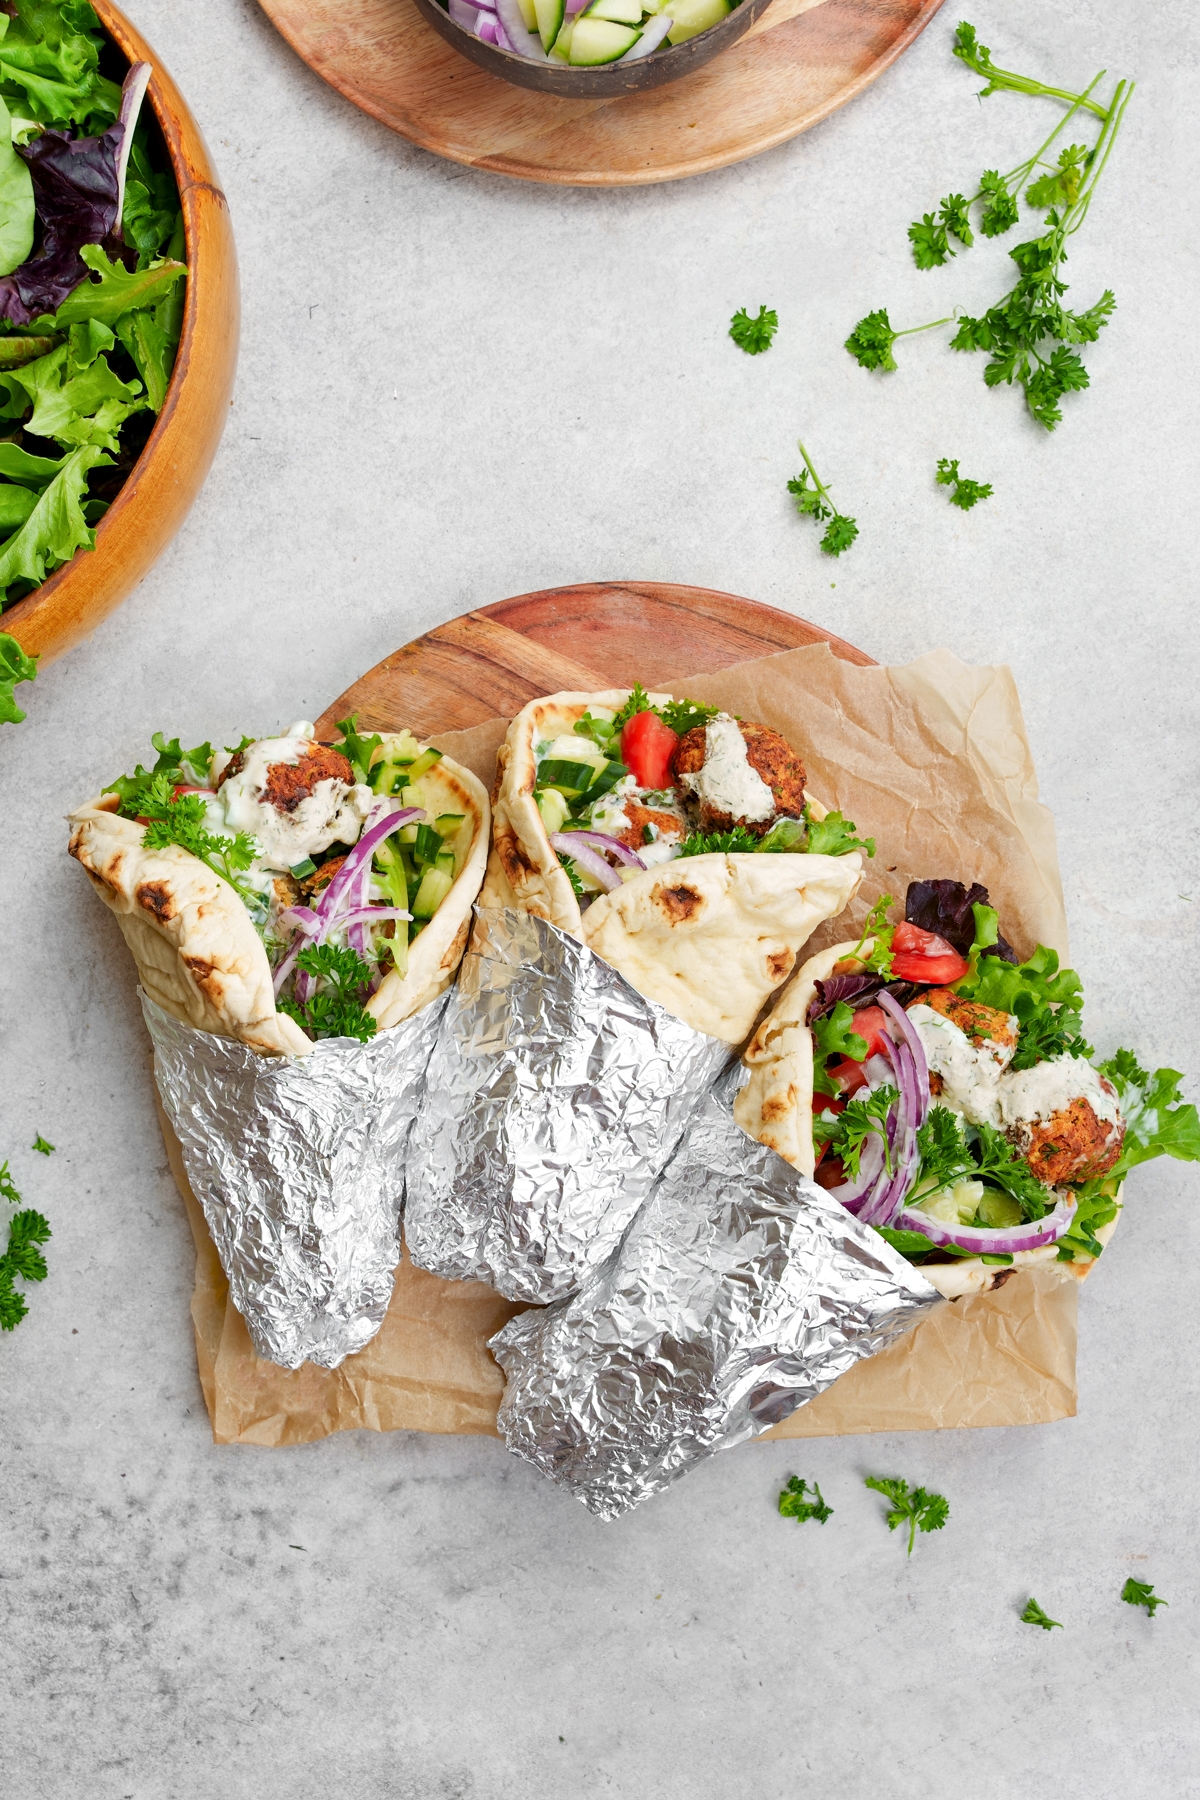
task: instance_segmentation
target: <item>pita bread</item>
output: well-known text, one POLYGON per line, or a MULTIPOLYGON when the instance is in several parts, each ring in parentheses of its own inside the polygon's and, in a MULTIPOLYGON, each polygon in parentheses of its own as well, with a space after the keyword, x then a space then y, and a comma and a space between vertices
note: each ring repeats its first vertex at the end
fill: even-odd
MULTIPOLYGON (((196 857, 176 846, 147 850, 142 825, 118 815, 116 794, 98 796, 71 814, 70 854, 80 862, 98 894, 115 916, 136 963, 142 988, 165 1012, 196 1029, 240 1040, 263 1056, 306 1056, 316 1047, 294 1020, 276 1010, 271 968, 262 942, 237 892, 196 857)), ((410 1016, 449 986, 465 946, 471 910, 486 864, 490 811, 485 789, 471 772, 445 757, 417 781, 431 816, 454 811, 466 815, 454 846, 461 861, 451 891, 410 948, 407 974, 389 973, 367 1006, 383 1030, 410 1016)))
MULTIPOLYGON (((743 1056, 751 1077, 735 1098, 734 1117, 748 1135, 769 1146, 811 1180, 816 1165, 813 1132, 813 1038, 805 1020, 819 981, 829 978, 837 962, 857 949, 858 939, 830 947, 807 961, 753 1036, 743 1056)), ((1040 1266, 1064 1280, 1085 1280, 1096 1260, 1080 1256, 1069 1262, 1057 1260, 1057 1245, 1052 1244, 1014 1254, 1011 1265, 985 1264, 980 1257, 958 1258, 946 1263, 920 1263, 920 1272, 947 1298, 986 1292, 1002 1285, 1012 1273, 1024 1267, 1040 1266)), ((1099 1242, 1107 1246, 1121 1215, 1095 1233, 1099 1242)), ((875 940, 867 938, 863 948, 869 956, 875 940)))
MULTIPOLYGON (((741 1042, 766 1002, 792 972, 800 949, 820 923, 844 910, 862 880, 861 855, 713 854, 672 861, 627 878, 614 892, 599 896, 584 913, 552 848, 534 797, 538 743, 567 733, 593 705, 618 710, 630 695, 627 688, 588 693, 564 692, 530 702, 513 721, 498 756, 493 808, 493 847, 480 897, 481 906, 511 906, 545 919, 587 944, 643 994, 695 1029, 734 1044, 741 1042)), ((668 704, 672 695, 650 694, 653 704, 668 704)), ((826 809, 810 801, 814 817, 824 817, 826 809)))

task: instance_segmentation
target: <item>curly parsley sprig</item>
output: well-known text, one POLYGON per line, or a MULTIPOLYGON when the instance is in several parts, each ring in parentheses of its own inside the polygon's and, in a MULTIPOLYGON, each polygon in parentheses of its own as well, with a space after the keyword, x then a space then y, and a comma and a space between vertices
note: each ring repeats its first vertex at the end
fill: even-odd
POLYGON ((942 1529, 948 1519, 949 1505, 945 1496, 930 1492, 919 1486, 910 1491, 907 1481, 901 1478, 883 1478, 869 1477, 864 1479, 867 1487, 881 1493, 893 1503, 886 1517, 890 1531, 907 1524, 909 1528, 907 1554, 911 1556, 918 1530, 924 1533, 942 1529))
POLYGON ((814 1519, 822 1524, 831 1516, 834 1509, 824 1502, 819 1485, 814 1482, 810 1487, 803 1478, 792 1476, 783 1491, 779 1494, 778 1509, 781 1516, 794 1518, 799 1522, 807 1522, 814 1519), (815 1497, 810 1500, 805 1498, 807 1490, 815 1497))
POLYGON ((936 480, 939 485, 954 487, 950 497, 950 503, 965 511, 974 507, 979 501, 991 496, 994 490, 990 483, 981 483, 968 478, 960 477, 958 460, 942 459, 938 460, 936 480))
MULTIPOLYGON (((29 1312, 25 1296, 14 1285, 16 1278, 26 1282, 40 1282, 47 1277, 47 1264, 38 1246, 49 1240, 52 1234, 50 1227, 43 1215, 31 1208, 16 1212, 10 1219, 6 1249, 0 1257, 0 1330, 12 1331, 29 1312)), ((18 1206, 21 1198, 5 1161, 0 1167, 0 1202, 18 1206)))
POLYGON ((729 335, 744 352, 753 355, 761 354, 768 349, 778 328, 778 316, 774 310, 768 310, 765 305, 759 308, 758 314, 752 317, 744 307, 734 314, 730 324, 729 335))
POLYGON ((208 831, 205 801, 197 794, 174 795, 172 775, 165 772, 149 777, 130 804, 136 805, 136 816, 147 820, 143 842, 150 849, 178 846, 198 858, 215 874, 230 884, 247 905, 257 904, 258 892, 238 877, 253 864, 259 850, 254 836, 240 831, 230 838, 208 831))
POLYGON ((820 547, 825 553, 837 557, 851 546, 859 534, 855 518, 840 513, 834 506, 826 486, 822 483, 802 442, 798 446, 806 468, 787 482, 788 491, 794 496, 797 510, 801 516, 810 516, 818 523, 826 523, 826 529, 820 541, 820 547))
POLYGON ((371 971, 364 959, 352 948, 323 944, 302 949, 297 956, 297 968, 316 980, 316 990, 308 1000, 301 1002, 293 998, 282 998, 277 1003, 278 1009, 290 1016, 315 1038, 353 1037, 365 1042, 375 1035, 378 1021, 365 1010, 363 1003, 369 992, 371 971))

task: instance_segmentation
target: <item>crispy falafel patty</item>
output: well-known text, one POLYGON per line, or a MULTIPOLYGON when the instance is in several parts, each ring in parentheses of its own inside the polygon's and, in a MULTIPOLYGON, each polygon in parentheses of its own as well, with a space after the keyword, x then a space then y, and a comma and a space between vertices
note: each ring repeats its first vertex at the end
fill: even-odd
MULTIPOLYGON (((721 832, 740 827, 758 836, 766 835, 779 817, 802 817, 804 807, 806 772, 798 756, 779 733, 754 721, 734 721, 744 745, 745 763, 770 794, 773 809, 763 818, 717 806, 711 795, 699 791, 699 828, 705 832, 721 832)), ((695 781, 712 764, 709 726, 699 726, 685 733, 672 758, 672 770, 684 790, 695 793, 700 784, 695 781)))

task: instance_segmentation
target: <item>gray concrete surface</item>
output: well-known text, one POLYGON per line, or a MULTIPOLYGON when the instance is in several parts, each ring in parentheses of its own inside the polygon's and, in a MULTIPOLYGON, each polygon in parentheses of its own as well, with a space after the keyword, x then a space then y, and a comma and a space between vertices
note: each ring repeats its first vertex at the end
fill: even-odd
POLYGON ((937 275, 907 263, 904 227, 941 193, 1035 146, 1046 105, 1000 96, 980 105, 949 51, 950 9, 875 88, 813 133, 746 165, 682 184, 622 193, 561 191, 479 176, 416 151, 343 103, 297 61, 249 0, 131 0, 130 9, 192 100, 225 178, 241 253, 246 321, 236 401, 211 479, 180 536, 140 591, 88 643, 28 687, 29 722, 0 730, 4 815, 3 1142, 20 1187, 52 1219, 51 1274, 18 1332, 0 1341, 0 1784, 14 1800, 317 1800, 697 1800, 1047 1795, 1063 1800, 1197 1795, 1196 1174, 1160 1163, 1135 1178, 1123 1231, 1081 1303, 1080 1417, 1053 1427, 742 1448, 614 1527, 595 1522, 491 1441, 351 1435, 288 1453, 211 1446, 187 1314, 193 1250, 158 1138, 129 961, 65 850, 64 811, 143 753, 153 728, 223 740, 313 712, 392 647, 465 608, 552 583, 636 575, 731 589, 820 620, 889 661, 945 643, 965 659, 1013 664, 1060 840, 1065 886, 1094 1037, 1198 1073, 1196 790, 1196 45, 1192 11, 1172 3, 986 4, 971 13, 1002 62, 1075 84, 1103 66, 1141 78, 1127 129, 1069 265, 1081 300, 1114 287, 1120 310, 1087 359, 1095 385, 1050 438, 932 336, 902 345, 900 374, 870 379, 839 348, 855 319, 881 303, 912 324, 998 292, 1007 245, 984 246, 937 275), (952 1523, 907 1563, 861 1476, 899 1470, 951 1497, 952 1523), (784 492, 801 432, 862 534, 852 553, 831 565, 784 492), (824 1529, 779 1521, 773 1497, 791 1471, 818 1478, 837 1512, 824 1529), (766 301, 781 314, 775 349, 751 361, 724 336, 733 309, 766 301), (995 485, 995 498, 963 517, 931 482, 939 455, 995 485), (1171 1603, 1153 1622, 1117 1600, 1128 1573, 1152 1580, 1171 1603), (1046 1635, 1016 1622, 1031 1591, 1066 1628, 1046 1635), (26 1151, 36 1129, 60 1146, 49 1162, 26 1151))

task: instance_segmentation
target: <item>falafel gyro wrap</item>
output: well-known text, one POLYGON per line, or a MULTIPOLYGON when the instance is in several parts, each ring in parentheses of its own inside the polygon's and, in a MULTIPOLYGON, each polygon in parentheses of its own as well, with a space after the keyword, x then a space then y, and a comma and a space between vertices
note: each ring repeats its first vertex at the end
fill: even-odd
POLYGON ((397 1262, 406 1147, 440 1013, 466 943, 472 906, 485 869, 490 819, 488 796, 475 775, 408 734, 362 736, 351 717, 334 744, 320 743, 306 720, 278 736, 243 741, 220 752, 154 735, 155 764, 119 779, 71 815, 70 851, 117 920, 136 962, 163 1108, 182 1145, 184 1164, 259 1355, 292 1368, 308 1358, 330 1368, 371 1339, 383 1319, 397 1262))
POLYGON ((1082 1034, 1082 981, 1043 944, 1023 963, 1004 939, 985 887, 928 879, 908 886, 904 920, 888 924, 891 896, 881 897, 858 940, 835 945, 808 960, 752 1039, 744 1057, 751 1076, 733 1106, 736 1121, 875 1228, 947 1297, 989 1290, 1021 1266, 1047 1265, 1065 1279, 1087 1276, 1117 1227, 1125 1175, 1133 1166, 1163 1154, 1200 1161, 1200 1120, 1194 1105, 1180 1103, 1180 1073, 1164 1068, 1149 1075, 1127 1049, 1097 1063, 1082 1034))
POLYGON ((852 899, 874 845, 806 794, 803 761, 779 733, 704 705, 635 687, 592 693, 562 693, 533 701, 512 721, 498 757, 491 850, 473 940, 441 1031, 415 1136, 404 1229, 413 1263, 446 1277, 485 1279, 511 1298, 543 1302, 567 1295, 611 1250, 674 1149, 687 1118, 773 993, 788 977, 807 938, 852 899))

